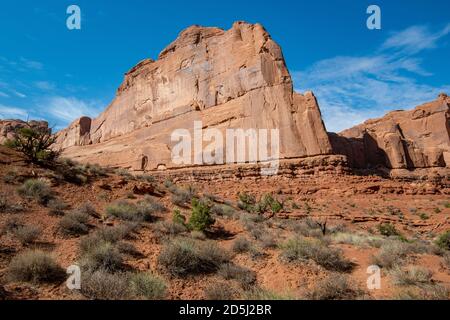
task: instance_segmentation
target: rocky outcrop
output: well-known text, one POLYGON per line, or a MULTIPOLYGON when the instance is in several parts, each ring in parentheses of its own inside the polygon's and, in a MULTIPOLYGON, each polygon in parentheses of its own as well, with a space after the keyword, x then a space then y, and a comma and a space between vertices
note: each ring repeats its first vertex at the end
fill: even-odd
POLYGON ((203 128, 215 128, 223 132, 228 128, 257 129, 279 129, 280 139, 280 158, 297 158, 331 153, 331 146, 324 126, 316 99, 311 92, 302 95, 294 92, 291 77, 288 71, 280 48, 261 25, 236 22, 230 30, 193 26, 183 31, 176 40, 161 52, 157 60, 146 59, 127 72, 114 100, 103 113, 91 121, 86 118, 79 119, 58 134, 58 146, 65 149, 65 155, 83 161, 96 162, 106 165, 140 168, 144 158, 148 169, 177 167, 171 160, 171 151, 175 143, 171 141, 171 133, 177 129, 186 129, 193 133, 194 121, 201 121, 203 128))
POLYGON ((362 124, 337 134, 329 134, 334 153, 348 156, 350 166, 361 168, 368 168, 381 165, 393 169, 407 169, 441 167, 450 167, 450 98, 445 94, 441 94, 437 100, 417 107, 413 110, 407 111, 394 111, 379 119, 369 120, 362 124))
POLYGON ((48 129, 48 123, 45 121, 29 121, 28 123, 22 120, 0 120, 0 144, 2 144, 7 141, 6 140, 10 139, 14 139, 16 133, 18 129, 28 126, 48 129))

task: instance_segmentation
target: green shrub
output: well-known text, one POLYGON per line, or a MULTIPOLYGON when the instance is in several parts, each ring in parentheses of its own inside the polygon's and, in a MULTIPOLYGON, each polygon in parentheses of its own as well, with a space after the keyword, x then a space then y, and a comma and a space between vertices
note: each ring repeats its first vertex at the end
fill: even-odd
POLYGON ((254 195, 244 192, 245 193, 239 193, 238 207, 243 210, 247 211, 248 212, 255 212, 256 198, 254 195))
POLYGON ((59 223, 59 229, 63 235, 70 236, 77 236, 82 235, 88 233, 89 229, 88 223, 89 217, 85 212, 81 212, 76 210, 69 212, 66 216, 62 217, 59 223))
POLYGON ((400 233, 396 230, 395 226, 389 223, 383 223, 378 226, 378 229, 381 235, 386 236, 400 236, 400 233))
POLYGON ((52 130, 49 128, 43 127, 36 125, 32 122, 27 122, 25 127, 19 128, 15 130, 15 138, 11 140, 6 141, 5 145, 18 151, 24 155, 31 163, 40 163, 51 162, 57 159, 60 153, 51 149, 52 145, 56 142, 56 136, 52 135, 52 130))
POLYGON ((53 198, 53 193, 49 185, 45 181, 38 179, 31 179, 26 181, 23 185, 18 188, 18 193, 23 197, 37 200, 41 204, 47 204, 49 200, 53 198))
POLYGON ((146 299, 151 300, 160 300, 165 298, 166 294, 167 286, 164 280, 158 276, 151 273, 137 273, 130 276, 130 289, 132 294, 137 297, 146 299))
POLYGON ((436 241, 436 245, 441 248, 445 250, 450 250, 450 229, 439 236, 436 241))
POLYGON ((7 270, 9 278, 13 281, 21 282, 46 283, 61 282, 65 277, 65 272, 48 254, 41 251, 28 251, 15 256, 11 261, 7 270))
POLYGON ((180 210, 176 209, 175 209, 173 213, 172 222, 178 224, 179 224, 184 226, 186 221, 186 217, 182 214, 180 210))
POLYGON ((290 262, 312 260, 321 266, 328 270, 344 272, 352 270, 353 265, 350 261, 343 257, 341 250, 327 247, 323 242, 315 240, 316 241, 309 240, 302 238, 297 238, 289 241, 285 244, 282 247, 281 259, 290 262))
POLYGON ((348 276, 340 274, 332 274, 323 280, 318 282, 306 295, 307 298, 313 300, 354 300, 359 298, 363 296, 363 292, 353 284, 348 276))
POLYGON ((16 238, 20 241, 22 245, 26 245, 34 242, 40 237, 42 233, 42 229, 39 227, 32 225, 26 225, 24 226, 20 226, 17 228, 13 230, 13 233, 16 238))
POLYGON ((183 240, 179 240, 179 239, 164 245, 158 259, 158 263, 170 273, 170 274, 178 276, 185 276, 191 274, 211 273, 217 271, 222 264, 229 261, 230 258, 227 252, 210 242, 199 242, 187 239, 183 240))
POLYGON ((188 225, 189 229, 196 231, 204 231, 211 227, 215 222, 215 221, 211 216, 210 212, 210 208, 195 198, 192 198, 192 213, 188 225))

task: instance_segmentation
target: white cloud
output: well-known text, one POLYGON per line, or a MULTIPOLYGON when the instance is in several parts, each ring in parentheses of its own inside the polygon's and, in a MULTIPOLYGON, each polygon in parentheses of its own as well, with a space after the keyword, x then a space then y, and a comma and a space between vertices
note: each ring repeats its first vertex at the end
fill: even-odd
POLYGON ((25 98, 28 97, 24 94, 16 90, 12 89, 10 89, 11 93, 12 93, 18 97, 21 98, 25 98))
POLYGON ((47 118, 51 116, 59 120, 60 120, 66 124, 71 122, 82 116, 88 116, 93 117, 97 116, 101 109, 100 110, 101 105, 94 101, 85 101, 78 99, 74 97, 67 97, 55 96, 45 99, 39 104, 38 111, 47 118))
POLYGON ((31 60, 21 57, 20 60, 21 64, 25 67, 29 69, 40 70, 44 69, 43 68, 43 63, 36 61, 31 60))
POLYGON ((11 119, 13 118, 26 119, 29 113, 25 110, 17 107, 8 106, 0 104, 0 118, 3 119, 11 119))
POLYGON ((9 95, 1 91, 0 92, 0 97, 8 98, 9 96, 9 95))
POLYGON ((411 108, 422 103, 435 99, 439 92, 450 92, 450 84, 437 87, 419 83, 416 76, 428 76, 432 75, 421 67, 421 59, 415 57, 420 51, 436 47, 439 39, 450 33, 450 24, 439 32, 433 33, 426 27, 411 27, 405 30, 394 34, 384 42, 374 55, 358 56, 340 56, 320 61, 305 70, 293 73, 297 91, 313 90, 318 98, 327 130, 337 132, 362 122, 370 118, 383 116, 386 112, 395 109, 411 108))

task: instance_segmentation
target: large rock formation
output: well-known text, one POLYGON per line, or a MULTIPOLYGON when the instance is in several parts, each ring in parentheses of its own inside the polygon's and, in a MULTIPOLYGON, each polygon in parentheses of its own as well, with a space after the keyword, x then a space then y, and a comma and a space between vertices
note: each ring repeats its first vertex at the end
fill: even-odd
POLYGON ((288 71, 280 48, 261 25, 236 22, 228 32, 221 29, 193 26, 183 31, 175 41, 162 51, 156 61, 148 59, 141 62, 126 73, 124 81, 118 90, 115 99, 99 117, 94 119, 80 118, 58 134, 58 147, 65 149, 64 154, 82 161, 97 162, 106 165, 129 167, 139 170, 145 157, 148 169, 176 167, 171 158, 171 151, 175 143, 171 141, 171 133, 177 129, 193 130, 194 121, 202 121, 203 128, 216 128, 223 131, 227 128, 279 129, 280 139, 280 158, 297 158, 331 153, 331 145, 323 123, 317 101, 312 93, 300 94, 294 92, 291 77, 288 71))
POLYGON ((413 110, 407 111, 394 111, 379 119, 369 120, 362 124, 337 134, 330 134, 330 139, 333 146, 333 152, 347 156, 351 166, 359 168, 368 168, 380 165, 393 169, 408 169, 438 167, 450 167, 450 98, 445 94, 441 94, 437 100, 417 107, 413 110))

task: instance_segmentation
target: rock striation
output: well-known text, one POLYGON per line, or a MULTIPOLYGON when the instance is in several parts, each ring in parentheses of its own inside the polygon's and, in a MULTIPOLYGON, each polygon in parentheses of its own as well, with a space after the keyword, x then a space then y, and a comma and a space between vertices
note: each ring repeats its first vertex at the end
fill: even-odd
POLYGON ((177 129, 193 130, 194 121, 201 121, 204 128, 216 128, 224 132, 227 128, 258 129, 279 129, 280 139, 280 159, 297 158, 330 154, 332 149, 315 96, 310 92, 300 94, 293 91, 293 84, 280 48, 261 25, 242 22, 235 22, 230 30, 193 26, 181 32, 178 38, 160 53, 156 61, 145 59, 127 72, 113 102, 95 120, 83 117, 58 133, 58 147, 65 149, 64 154, 82 161, 98 162, 102 164, 140 169, 143 156, 148 162, 147 169, 176 167, 171 160, 171 151, 174 145, 170 138, 173 131, 177 129))
POLYGON ((346 155, 351 166, 358 168, 366 168, 382 166, 392 169, 408 169, 442 167, 450 167, 450 98, 445 94, 440 94, 437 100, 421 105, 410 111, 394 111, 381 118, 369 120, 362 124, 346 130, 338 134, 329 133, 334 153, 346 155))

